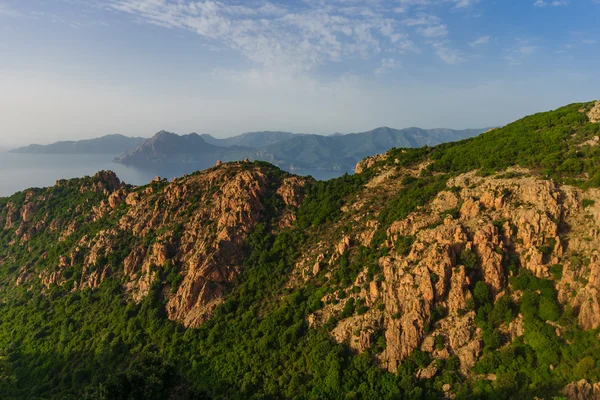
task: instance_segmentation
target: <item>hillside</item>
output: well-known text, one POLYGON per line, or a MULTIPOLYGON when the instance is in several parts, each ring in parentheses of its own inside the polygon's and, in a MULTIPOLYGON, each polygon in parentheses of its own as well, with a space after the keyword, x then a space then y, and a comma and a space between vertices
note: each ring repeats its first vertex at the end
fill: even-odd
POLYGON ((116 155, 131 149, 143 143, 147 139, 138 137, 128 137, 116 134, 114 135, 109 135, 98 138, 78 141, 62 141, 47 145, 42 145, 34 144, 23 147, 13 149, 9 152, 16 153, 39 154, 103 154, 116 155))
POLYGON ((600 129, 600 102, 575 104, 528 117, 470 139, 424 148, 396 148, 358 163, 355 175, 322 182, 292 175, 264 162, 230 162, 168 182, 160 179, 140 188, 125 185, 111 172, 101 172, 93 177, 58 182, 51 188, 29 190, 0 200, 0 393, 6 398, 162 399, 225 398, 369 399, 378 398, 545 398, 594 399, 600 394, 600 129))

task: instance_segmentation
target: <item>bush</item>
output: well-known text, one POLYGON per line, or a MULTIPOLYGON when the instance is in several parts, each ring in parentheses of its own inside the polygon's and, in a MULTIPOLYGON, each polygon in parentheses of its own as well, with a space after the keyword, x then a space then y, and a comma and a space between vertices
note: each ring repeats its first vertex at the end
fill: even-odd
POLYGON ((467 270, 473 270, 479 267, 479 261, 477 256, 473 251, 469 249, 466 249, 461 252, 458 263, 464 265, 467 270))
POLYGON ((546 297, 541 297, 539 301, 539 317, 543 320, 556 321, 560 316, 560 311, 554 299, 550 299, 546 297))
POLYGON ((583 199, 582 202, 582 206, 584 209, 594 205, 595 203, 595 201, 591 199, 583 199))
POLYGON ((347 318, 353 315, 355 311, 355 299, 351 297, 346 302, 343 309, 341 314, 341 318, 347 318))
POLYGON ((478 307, 491 302, 491 295, 489 287, 482 281, 478 281, 475 285, 473 292, 473 295, 475 302, 478 307))
POLYGON ((442 350, 445 346, 445 340, 444 336, 440 335, 436 335, 434 338, 434 345, 436 350, 442 350))
POLYGON ((414 237, 412 236, 400 236, 396 242, 395 245, 396 250, 400 255, 404 256, 408 256, 411 250, 412 246, 414 242, 414 237))

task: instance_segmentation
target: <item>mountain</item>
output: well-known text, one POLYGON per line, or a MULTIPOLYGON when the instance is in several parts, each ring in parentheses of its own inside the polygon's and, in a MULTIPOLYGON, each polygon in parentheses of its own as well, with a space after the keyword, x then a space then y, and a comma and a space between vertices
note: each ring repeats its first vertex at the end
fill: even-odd
POLYGON ((42 154, 118 154, 136 147, 145 141, 145 138, 137 137, 127 137, 119 134, 115 134, 93 139, 76 141, 61 141, 47 145, 41 145, 35 144, 10 150, 13 153, 42 154))
POLYGON ((202 136, 195 133, 180 136, 176 134, 164 131, 160 131, 150 139, 144 142, 132 150, 126 152, 115 158, 116 162, 141 168, 147 168, 164 170, 169 169, 182 169, 184 173, 206 168, 214 164, 219 160, 225 160, 243 159, 254 153, 253 149, 236 146, 225 147, 207 143, 202 136))
POLYGON ((124 184, 112 173, 104 170, 92 177, 59 181, 55 187, 28 190, 0 200, 0 392, 3 398, 71 398, 94 399, 130 398, 225 399, 268 398, 370 399, 389 398, 523 399, 538 398, 595 399, 600 390, 600 102, 574 104, 528 117, 469 139, 422 148, 395 148, 359 162, 355 174, 324 182, 293 175, 265 162, 229 162, 167 182, 159 178, 140 188, 124 184))
POLYGON ((209 134, 204 134, 200 136, 208 143, 220 146, 228 147, 233 146, 239 146, 260 149, 265 147, 300 135, 288 132, 272 131, 263 131, 259 132, 250 132, 235 136, 221 139, 215 138, 209 134))
POLYGON ((435 129, 427 130, 416 128, 411 128, 399 130, 385 127, 366 132, 342 135, 325 136, 317 135, 303 135, 265 147, 265 153, 274 155, 274 163, 285 168, 292 166, 299 168, 310 168, 337 169, 345 172, 353 169, 357 162, 366 157, 385 152, 394 147, 401 147, 410 148, 436 145, 444 142, 460 140, 480 134, 483 130, 472 129, 459 131, 447 129, 435 129))
POLYGON ((415 128, 398 130, 385 127, 362 133, 329 136, 287 133, 283 132, 253 132, 225 139, 216 139, 209 135, 195 135, 193 140, 185 136, 179 137, 171 134, 159 143, 153 138, 147 143, 117 158, 117 162, 144 168, 151 166, 160 169, 167 165, 171 168, 178 168, 185 173, 189 173, 200 168, 206 168, 217 160, 232 160, 248 158, 252 160, 268 161, 288 171, 302 170, 338 170, 340 175, 353 170, 357 162, 366 157, 384 152, 394 147, 418 147, 463 139, 477 135, 483 131, 474 129, 458 131, 447 129, 436 129, 426 130, 415 128), (163 150, 161 142, 166 146, 163 150))

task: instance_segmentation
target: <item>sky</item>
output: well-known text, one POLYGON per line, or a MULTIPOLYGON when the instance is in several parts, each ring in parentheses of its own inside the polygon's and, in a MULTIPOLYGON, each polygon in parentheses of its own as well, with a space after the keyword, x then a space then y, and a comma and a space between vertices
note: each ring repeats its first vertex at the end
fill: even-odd
POLYGON ((572 103, 600 99, 600 0, 308 0, 288 1, 97 0, 0 0, 0 142, 2 146, 94 137, 114 133, 149 137, 161 129, 179 133, 210 133, 218 137, 260 130, 279 130, 309 133, 361 132, 381 126, 435 128, 479 128, 503 125, 526 115, 572 103))

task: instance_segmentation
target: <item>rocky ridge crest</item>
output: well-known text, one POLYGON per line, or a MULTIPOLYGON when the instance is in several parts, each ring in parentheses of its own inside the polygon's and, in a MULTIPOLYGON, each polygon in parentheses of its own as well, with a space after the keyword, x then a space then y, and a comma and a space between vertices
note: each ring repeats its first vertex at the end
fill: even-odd
MULTIPOLYGON (((188 327, 197 327, 209 318, 220 303, 241 271, 245 254, 244 243, 257 224, 268 222, 271 215, 275 218, 275 229, 288 226, 296 219, 294 211, 302 201, 307 179, 289 175, 274 168, 248 162, 224 164, 206 171, 168 182, 159 178, 142 188, 124 186, 112 172, 100 172, 92 180, 75 189, 81 193, 91 192, 97 195, 86 211, 83 203, 72 207, 73 218, 48 220, 49 216, 34 213, 49 199, 46 195, 28 191, 22 205, 7 203, 6 217, 0 222, 5 230, 16 229, 16 238, 26 247, 32 236, 47 231, 53 232, 65 243, 73 243, 68 250, 58 256, 53 267, 48 268, 32 265, 24 266, 16 283, 23 285, 36 273, 45 287, 65 284, 75 270, 81 270, 81 277, 72 290, 98 287, 108 276, 120 276, 132 301, 141 301, 150 291, 155 282, 169 279, 166 308, 169 318, 181 322, 188 327), (81 235, 80 227, 102 221, 113 221, 113 227, 81 235), (277 209, 268 209, 264 202, 272 197, 282 205, 277 209)), ((61 181, 58 186, 77 183, 61 181)))

